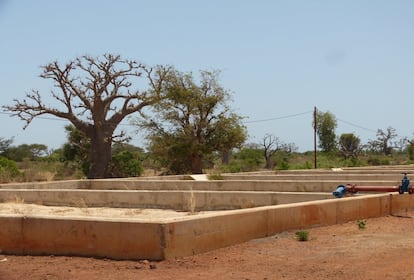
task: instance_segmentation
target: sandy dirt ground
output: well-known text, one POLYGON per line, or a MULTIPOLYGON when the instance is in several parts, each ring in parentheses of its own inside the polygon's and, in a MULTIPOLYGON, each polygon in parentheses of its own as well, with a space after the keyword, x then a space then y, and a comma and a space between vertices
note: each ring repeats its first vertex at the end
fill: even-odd
POLYGON ((142 221, 171 221, 183 219, 193 216, 203 216, 214 215, 221 212, 227 212, 225 211, 204 211, 191 213, 183 211, 179 211, 164 209, 149 209, 127 208, 92 207, 70 207, 50 206, 22 203, 0 203, 0 215, 10 215, 8 214, 25 216, 60 217, 65 218, 108 219, 119 220, 142 221))
POLYGON ((245 280, 261 279, 374 279, 414 279, 414 212, 409 211, 390 216, 365 220, 366 227, 362 230, 356 221, 332 226, 304 229, 309 232, 309 241, 300 242, 296 239, 295 230, 283 232, 271 237, 259 239, 193 256, 156 262, 144 260, 134 261, 116 261, 105 259, 84 258, 67 256, 26 256, 0 255, 0 280, 43 279, 151 279, 241 279, 245 280))

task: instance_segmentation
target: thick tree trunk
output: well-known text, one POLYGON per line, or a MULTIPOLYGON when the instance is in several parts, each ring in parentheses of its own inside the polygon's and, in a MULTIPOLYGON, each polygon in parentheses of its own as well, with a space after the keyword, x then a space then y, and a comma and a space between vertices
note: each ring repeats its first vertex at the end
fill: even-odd
POLYGON ((230 154, 229 151, 225 150, 227 151, 222 151, 222 164, 224 165, 228 165, 229 163, 230 154))
POLYGON ((265 160, 266 160, 265 168, 268 169, 272 169, 274 166, 274 164, 270 158, 266 158, 265 160))
POLYGON ((202 156, 199 154, 198 153, 194 153, 191 158, 191 162, 192 174, 202 174, 202 156))
POLYGON ((93 179, 106 178, 109 164, 111 159, 111 140, 110 136, 107 136, 103 133, 96 132, 91 139, 91 164, 89 173, 88 178, 93 179))

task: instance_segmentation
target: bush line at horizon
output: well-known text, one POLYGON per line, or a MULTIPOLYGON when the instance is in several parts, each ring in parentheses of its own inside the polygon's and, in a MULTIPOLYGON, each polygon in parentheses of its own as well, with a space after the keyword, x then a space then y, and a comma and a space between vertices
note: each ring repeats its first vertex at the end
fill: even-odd
MULTIPOLYGON (((43 159, 35 161, 24 160, 18 163, 0 156, 0 183, 17 182, 50 181, 55 180, 78 179, 85 178, 85 176, 75 165, 70 162, 61 162, 57 160, 43 159)), ((391 156, 377 155, 370 155, 362 156, 356 161, 344 159, 330 155, 319 153, 317 159, 318 168, 352 167, 365 166, 392 165, 409 164, 413 163, 405 153, 396 153, 391 156)), ((209 180, 222 180, 222 173, 232 173, 265 170, 263 161, 253 160, 250 159, 246 160, 234 159, 227 165, 222 165, 218 160, 214 168, 208 171, 209 180)), ((273 170, 314 169, 314 157, 313 153, 308 152, 301 154, 291 154, 288 158, 284 158, 277 160, 277 164, 273 170)), ((147 174, 158 175, 163 174, 160 171, 143 165, 147 174)))

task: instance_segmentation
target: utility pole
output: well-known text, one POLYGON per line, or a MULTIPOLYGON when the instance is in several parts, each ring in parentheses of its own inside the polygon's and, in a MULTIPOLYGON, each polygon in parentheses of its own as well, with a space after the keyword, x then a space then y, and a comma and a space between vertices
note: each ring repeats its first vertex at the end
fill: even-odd
POLYGON ((317 146, 316 142, 317 136, 317 109, 315 105, 314 110, 314 115, 313 113, 314 121, 313 119, 314 127, 314 168, 317 169, 317 146))

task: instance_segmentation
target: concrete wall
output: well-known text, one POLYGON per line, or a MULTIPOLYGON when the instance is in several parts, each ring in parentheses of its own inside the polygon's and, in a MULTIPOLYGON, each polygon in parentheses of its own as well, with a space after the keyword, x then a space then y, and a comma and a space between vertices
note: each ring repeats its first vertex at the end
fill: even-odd
POLYGON ((144 180, 129 180, 107 179, 105 180, 89 180, 46 182, 39 183, 19 184, 4 184, 0 185, 0 189, 79 189, 102 190, 199 190, 222 191, 268 191, 291 192, 328 192, 330 193, 336 189, 338 185, 349 183, 368 186, 395 186, 399 184, 399 181, 393 180, 357 180, 350 182, 347 180, 325 180, 321 179, 317 180, 310 179, 304 180, 230 180, 204 181, 178 180, 154 180, 150 181, 144 180))
MULTIPOLYGON (((342 174, 346 173, 359 174, 400 174, 403 172, 408 172, 412 173, 414 170, 414 165, 406 165, 394 166, 391 165, 387 166, 355 167, 354 168, 350 167, 340 168, 335 171, 335 169, 323 169, 289 170, 278 171, 268 172, 265 174, 311 174, 342 174)), ((261 172, 257 172, 254 174, 264 174, 261 172)))
POLYGON ((207 217, 188 216, 186 220, 158 223, 137 223, 125 221, 68 219, 47 218, 13 215, 0 217, 0 250, 5 253, 22 254, 39 254, 72 255, 103 257, 118 259, 146 259, 157 260, 191 255, 208 251, 257 238, 268 236, 287 230, 329 225, 355 220, 383 216, 414 208, 414 195, 380 194, 375 195, 290 204, 286 205, 260 207, 249 209, 235 210, 207 217))
POLYGON ((64 181, 59 181, 37 182, 15 183, 0 184, 0 189, 82 189, 87 187, 88 181, 89 180, 68 180, 64 181))
POLYGON ((162 225, 155 223, 135 223, 111 221, 101 221, 49 218, 23 216, 10 216, 6 217, 2 216, 0 219, 1 223, 0 232, 0 250, 4 253, 39 255, 69 255, 103 257, 107 257, 117 259, 151 259, 158 260, 164 258, 162 245, 163 235, 162 225))
POLYGON ((89 190, 73 190, 17 189, 13 190, 7 189, 0 189, 0 202, 19 201, 49 206, 95 207, 141 208, 153 208, 164 209, 204 211, 209 210, 224 210, 248 208, 271 205, 327 199, 333 199, 332 193, 297 193, 275 192, 255 192, 251 191, 247 192, 205 191, 149 191, 89 190))
POLYGON ((332 172, 328 174, 283 174, 261 175, 260 174, 254 175, 230 174, 222 175, 223 180, 270 180, 274 181, 287 180, 301 180, 322 181, 326 180, 341 181, 344 183, 351 183, 363 181, 390 181, 395 183, 392 185, 400 184, 402 179, 403 175, 398 173, 386 174, 363 174, 359 173, 337 172, 332 172))
MULTIPOLYGON (((89 189, 106 189, 129 190, 139 189, 144 190, 199 190, 232 191, 269 191, 292 192, 331 192, 335 190, 337 186, 348 182, 341 180, 311 180, 270 180, 266 181, 260 180, 229 180, 207 181, 130 181, 104 180, 98 180, 90 181, 89 189)), ((358 185, 389 186, 393 186, 398 183, 394 180, 389 181, 383 180, 362 180, 351 182, 358 185)))
POLYGON ((241 210, 222 215, 191 220, 168 223, 166 228, 170 234, 166 234, 166 247, 164 257, 169 258, 191 255, 254 239, 273 235, 280 232, 288 230, 330 225, 356 220, 383 216, 408 209, 414 209, 414 196, 409 195, 381 194, 375 195, 313 202, 309 202, 241 210))

